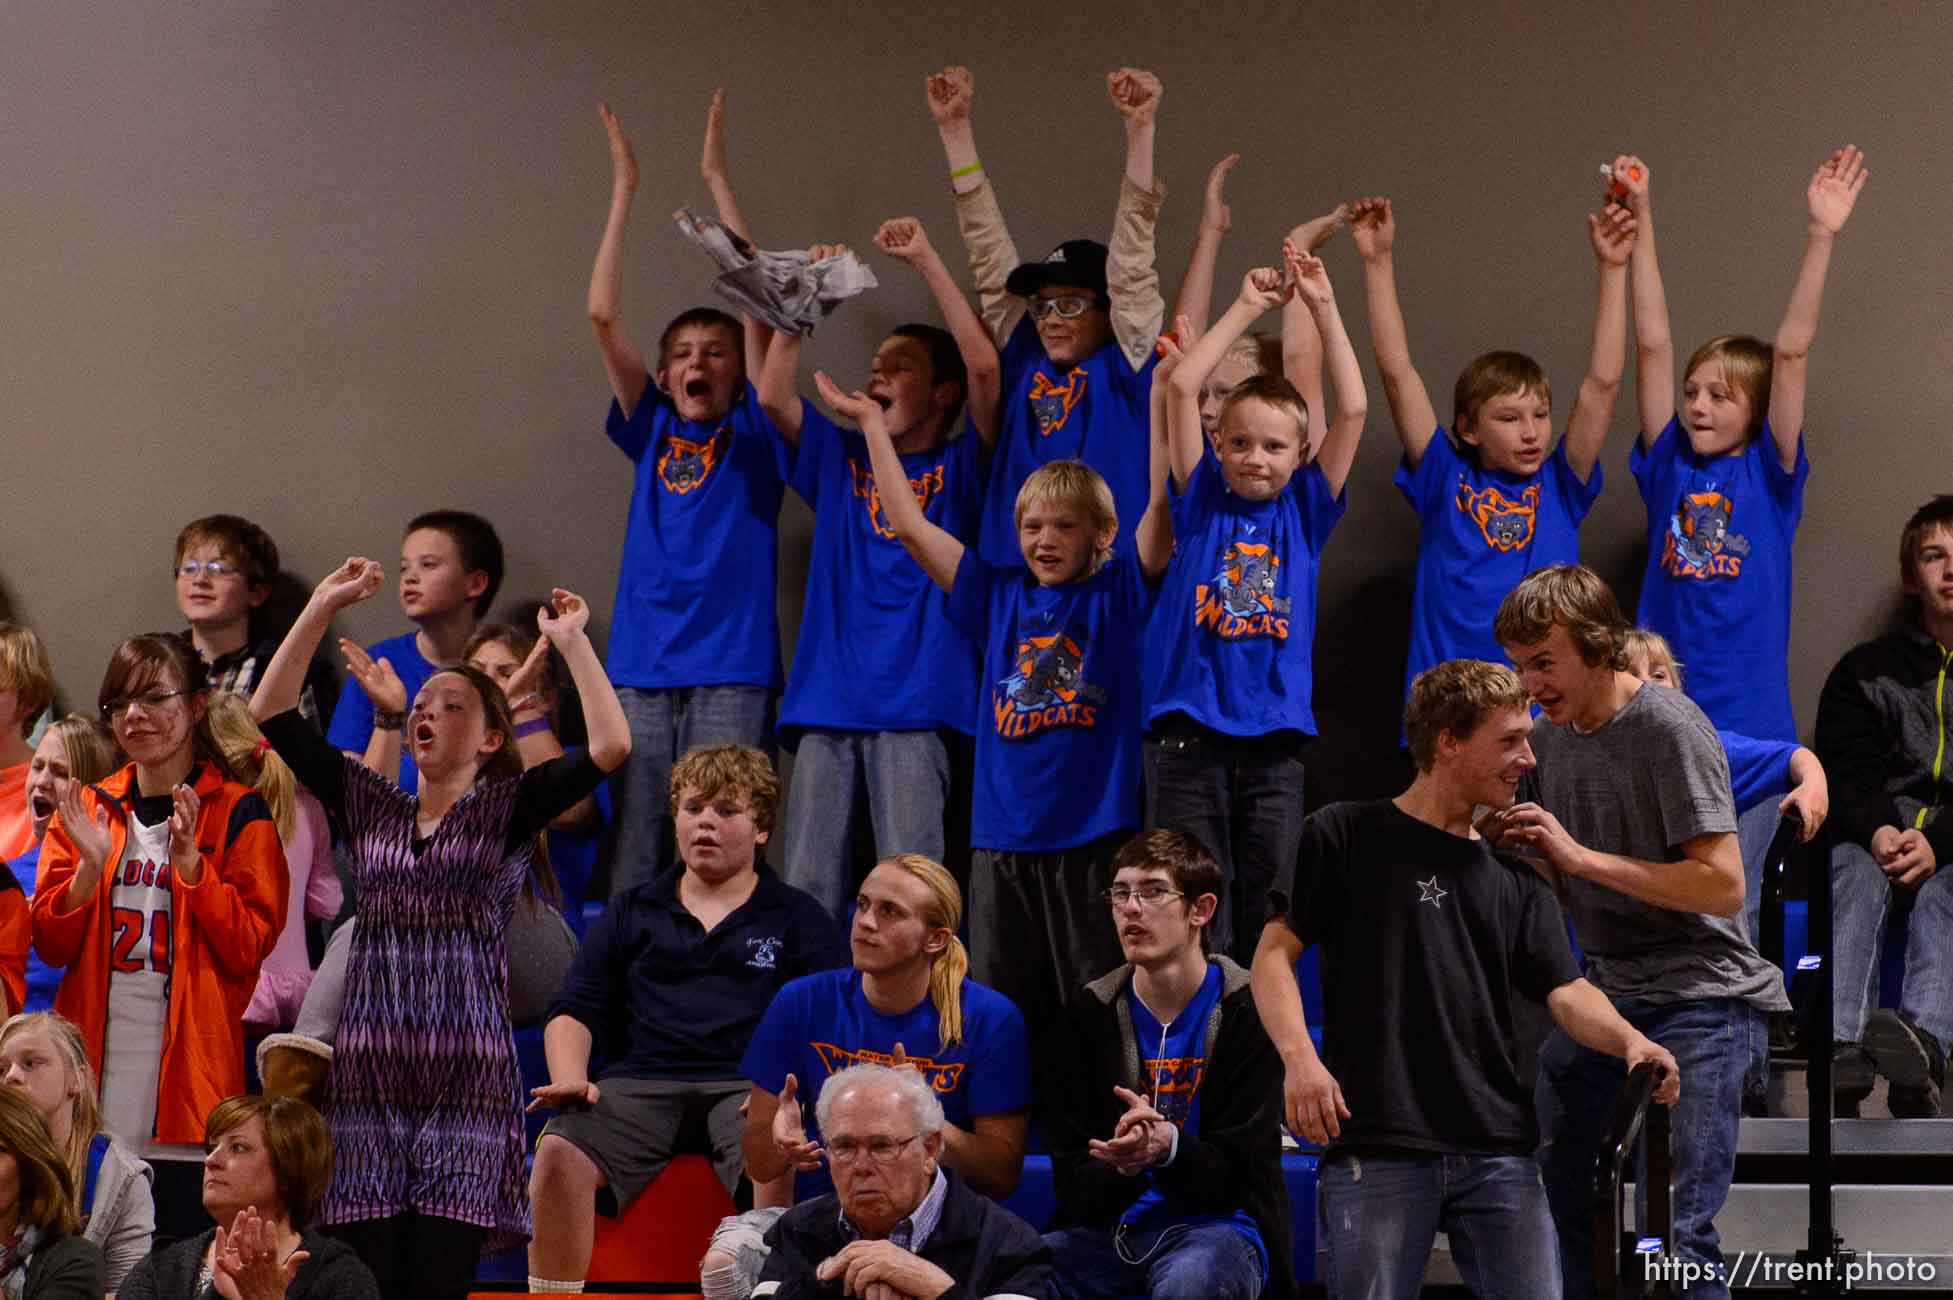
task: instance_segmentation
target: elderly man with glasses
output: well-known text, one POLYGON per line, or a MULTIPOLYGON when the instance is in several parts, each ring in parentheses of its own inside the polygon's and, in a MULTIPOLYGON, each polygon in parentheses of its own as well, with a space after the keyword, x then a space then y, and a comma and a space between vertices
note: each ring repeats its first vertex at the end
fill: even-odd
POLYGON ((914 1069, 862 1064, 832 1074, 819 1094, 815 1108, 835 1191, 795 1206, 766 1234, 770 1253, 753 1296, 785 1300, 846 1295, 871 1300, 931 1300, 943 1296, 1054 1300, 1049 1251, 1032 1228, 941 1168, 943 1109, 923 1077, 914 1069))

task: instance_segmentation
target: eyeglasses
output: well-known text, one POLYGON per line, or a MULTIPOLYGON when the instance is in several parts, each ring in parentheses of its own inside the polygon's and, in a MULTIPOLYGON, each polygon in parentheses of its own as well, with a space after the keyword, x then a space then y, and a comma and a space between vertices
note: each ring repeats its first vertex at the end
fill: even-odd
POLYGON ((1116 908, 1124 906, 1136 899, 1145 907, 1156 907, 1168 899, 1185 897, 1184 892, 1171 890, 1167 886, 1157 883, 1148 883, 1135 888, 1122 885, 1116 885, 1103 891, 1101 895, 1110 905, 1116 908))
POLYGON ((140 705, 145 714, 153 714, 159 711, 173 699, 190 694, 188 689, 152 690, 140 696, 113 699, 101 708, 101 714, 105 722, 112 724, 122 719, 132 706, 140 705))
POLYGON ((827 1154, 835 1164, 848 1164, 865 1155, 878 1164, 886 1164, 894 1160, 909 1143, 917 1141, 921 1136, 920 1132, 901 1139, 878 1137, 862 1140, 845 1137, 832 1139, 826 1145, 827 1154))
POLYGON ((173 569, 174 576, 180 579, 195 580, 206 573, 214 582, 231 577, 243 577, 243 569, 239 566, 220 560, 213 560, 206 562, 192 561, 184 562, 173 569))
POLYGON ((1099 304, 1099 299, 1088 296, 1067 295, 1050 298, 1034 298, 1030 300, 1029 310, 1034 320, 1041 320, 1054 312, 1062 319, 1075 319, 1099 304))

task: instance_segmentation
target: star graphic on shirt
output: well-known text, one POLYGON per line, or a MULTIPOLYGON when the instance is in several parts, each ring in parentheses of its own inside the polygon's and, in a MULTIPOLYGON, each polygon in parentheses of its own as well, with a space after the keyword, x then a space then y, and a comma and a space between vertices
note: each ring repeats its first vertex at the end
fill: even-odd
POLYGON ((1443 890, 1438 883, 1438 879, 1435 875, 1428 881, 1415 882, 1422 893, 1417 903, 1431 902, 1436 909, 1441 911, 1441 899, 1447 895, 1449 891, 1443 890))

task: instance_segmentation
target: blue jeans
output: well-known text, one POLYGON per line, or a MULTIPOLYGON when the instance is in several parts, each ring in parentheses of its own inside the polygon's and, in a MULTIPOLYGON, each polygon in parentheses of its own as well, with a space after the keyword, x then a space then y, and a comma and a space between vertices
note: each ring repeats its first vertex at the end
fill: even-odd
MULTIPOLYGON (((1865 846, 1841 840, 1834 844, 1831 857, 1834 954, 1834 1040, 1860 1043, 1868 1015, 1877 1002, 1879 969, 1886 926, 1899 894, 1865 846)), ((1944 864, 1913 891, 1907 923, 1902 1008, 1945 1047, 1953 1037, 1953 871, 1944 864)))
POLYGON ((611 779, 614 814, 607 830, 605 847, 610 865, 610 897, 615 897, 658 874, 675 861, 674 828, 669 809, 669 775, 676 760, 691 749, 733 742, 771 752, 772 694, 764 688, 741 684, 668 689, 616 688, 632 737, 632 755, 611 779))
MULTIPOLYGON (((1745 874, 1745 892, 1744 913, 1749 941, 1760 949, 1760 920, 1764 859, 1781 817, 1777 810, 1777 799, 1770 798, 1753 805, 1738 815, 1738 843, 1745 874)), ((1782 954, 1765 954, 1766 960, 1779 960, 1782 954)))
POLYGON ((1128 1229, 1117 1242, 1110 1231, 1080 1226, 1045 1233, 1044 1240, 1051 1248, 1058 1293, 1065 1300, 1116 1300, 1140 1294, 1151 1300, 1255 1300, 1265 1284, 1260 1256, 1243 1232, 1222 1222, 1196 1225, 1173 1225, 1156 1232, 1128 1229))
POLYGON ((821 901, 838 920, 846 923, 857 889, 871 864, 854 861, 851 852, 863 813, 873 828, 877 859, 912 851, 942 862, 945 848, 943 814, 950 784, 949 757, 942 737, 935 731, 857 732, 806 730, 796 748, 785 820, 785 880, 821 901))
MULTIPOLYGON (((1725 1265, 1713 1219, 1726 1200, 1733 1176, 1742 1096, 1767 1070, 1767 1029, 1764 1015, 1747 1003, 1732 999, 1705 999, 1663 1004, 1615 998, 1616 1009, 1629 1023, 1674 1054, 1681 1073, 1681 1096, 1671 1112, 1673 1255, 1712 1266, 1719 1278, 1725 1265)), ((1542 1141, 1538 1158, 1558 1234, 1566 1300, 1583 1300, 1594 1295, 1592 1193, 1602 1131, 1626 1078, 1622 1060, 1578 1045, 1557 1027, 1541 1051, 1536 1103, 1542 1141)), ((1726 1300, 1730 1291, 1724 1282, 1692 1284, 1686 1296, 1726 1300)))
POLYGON ((1159 720, 1156 734, 1145 741, 1144 771, 1147 784, 1149 825, 1183 831, 1201 842, 1222 869, 1225 889, 1211 932, 1212 949, 1249 967, 1267 914, 1269 889, 1290 890, 1305 816, 1302 751, 1307 739, 1296 731, 1257 737, 1230 737, 1202 727, 1176 714, 1159 720))
POLYGON ((1331 1300, 1412 1300, 1419 1295, 1437 1231, 1446 1231, 1461 1278, 1477 1297, 1552 1300, 1560 1295, 1561 1272, 1552 1219, 1537 1163, 1529 1157, 1446 1155, 1405 1151, 1333 1152, 1323 1158, 1318 1171, 1318 1246, 1322 1276, 1331 1300))

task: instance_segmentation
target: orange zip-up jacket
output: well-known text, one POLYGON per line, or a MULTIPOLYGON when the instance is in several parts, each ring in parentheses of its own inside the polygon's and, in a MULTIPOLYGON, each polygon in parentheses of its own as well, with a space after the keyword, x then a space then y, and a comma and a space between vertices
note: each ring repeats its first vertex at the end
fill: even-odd
MULTIPOLYGON (((200 800, 196 837, 203 868, 197 884, 185 885, 176 869, 171 882, 172 962, 153 1135, 159 1143, 202 1143, 207 1112, 219 1101, 244 1090, 242 1016, 256 987, 261 963, 272 949, 287 914, 289 874, 279 836, 262 796, 202 762, 189 782, 200 800)), ((107 809, 111 846, 100 881, 89 898, 72 899, 69 885, 79 865, 77 852, 58 812, 45 836, 32 912, 35 949, 47 964, 64 969, 54 1008, 78 1024, 95 1070, 100 1071, 105 1040, 112 940, 109 896, 115 872, 122 864, 135 794, 135 770, 132 764, 81 793, 87 815, 107 809)))

